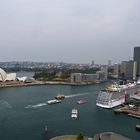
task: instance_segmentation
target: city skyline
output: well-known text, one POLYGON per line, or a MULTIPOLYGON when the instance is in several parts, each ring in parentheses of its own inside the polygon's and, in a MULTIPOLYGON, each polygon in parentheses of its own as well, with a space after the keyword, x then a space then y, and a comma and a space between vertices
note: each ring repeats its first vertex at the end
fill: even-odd
POLYGON ((0 41, 1 43, 0 48, 2 53, 0 59, 2 61, 26 61, 49 62, 86 63, 90 63, 93 59, 95 62, 95 64, 107 64, 109 59, 113 63, 117 62, 118 63, 124 60, 128 60, 133 59, 133 51, 135 46, 140 46, 139 35, 140 37, 139 21, 140 17, 139 12, 139 7, 140 1, 138 0, 130 1, 132 0, 124 0, 123 2, 120 0, 115 1, 107 0, 94 0, 96 1, 89 0, 88 2, 84 0, 80 0, 76 1, 72 0, 62 0, 58 1, 56 0, 52 1, 46 0, 38 1, 28 0, 23 0, 19 1, 17 0, 9 1, 11 0, 6 0, 1 2, 0 7, 0 16, 1 20, 0 25, 0 41))

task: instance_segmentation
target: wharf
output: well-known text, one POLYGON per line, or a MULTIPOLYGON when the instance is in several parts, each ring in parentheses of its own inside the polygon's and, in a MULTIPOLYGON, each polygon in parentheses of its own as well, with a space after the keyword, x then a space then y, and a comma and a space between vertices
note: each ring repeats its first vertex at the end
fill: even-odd
POLYGON ((92 139, 95 140, 133 140, 129 138, 116 133, 110 132, 104 132, 106 133, 102 133, 95 135, 96 136, 92 139))
MULTIPOLYGON (((119 134, 112 132, 103 132, 105 133, 96 134, 93 138, 85 137, 81 140, 132 140, 132 139, 119 134)), ((51 140, 77 140, 78 139, 78 135, 63 135, 65 136, 60 136, 49 139, 51 140)))
MULTIPOLYGON (((51 140, 77 140, 77 135, 66 135, 64 136, 60 136, 49 139, 51 140)), ((88 140, 87 136, 86 138, 85 136, 83 140, 88 140)))
POLYGON ((0 83, 0 88, 14 87, 20 87, 27 86, 31 86, 44 85, 44 83, 35 82, 29 83, 22 82, 16 81, 12 82, 8 82, 0 83))
POLYGON ((130 116, 135 117, 140 119, 140 107, 129 107, 127 104, 127 106, 119 108, 120 109, 115 109, 114 112, 117 113, 125 113, 129 115, 127 116, 130 116))
POLYGON ((0 84, 0 88, 13 87, 17 87, 28 86, 32 86, 47 85, 62 85, 77 86, 84 86, 89 85, 91 84, 81 83, 75 83, 67 82, 53 81, 36 81, 29 83, 17 81, 12 81, 10 82, 1 82, 0 84))

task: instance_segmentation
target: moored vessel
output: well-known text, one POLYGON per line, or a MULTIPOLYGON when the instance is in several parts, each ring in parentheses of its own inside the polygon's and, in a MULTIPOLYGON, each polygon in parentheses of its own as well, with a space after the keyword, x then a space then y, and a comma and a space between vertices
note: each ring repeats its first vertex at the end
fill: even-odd
POLYGON ((132 84, 128 83, 129 84, 122 85, 114 84, 108 87, 104 90, 101 91, 98 95, 98 96, 96 100, 96 105, 103 108, 112 108, 120 105, 125 103, 125 98, 127 94, 129 96, 134 94, 140 90, 140 85, 138 85, 135 83, 132 84))

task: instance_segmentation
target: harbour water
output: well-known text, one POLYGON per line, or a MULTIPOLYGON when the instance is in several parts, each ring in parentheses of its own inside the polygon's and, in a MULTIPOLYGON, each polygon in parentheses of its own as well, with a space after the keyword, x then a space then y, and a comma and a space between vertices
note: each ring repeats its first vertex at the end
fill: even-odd
POLYGON ((29 77, 33 77, 34 76, 34 72, 30 72, 29 70, 29 72, 23 71, 18 71, 20 72, 16 72, 16 76, 18 77, 22 77, 26 76, 29 77))
POLYGON ((59 135, 72 134, 77 134, 82 133, 91 137, 98 133, 107 131, 111 131, 122 134, 131 138, 134 140, 140 140, 140 133, 135 130, 135 125, 140 123, 139 119, 129 117, 124 114, 119 115, 115 115, 112 109, 109 110, 100 108, 96 106, 96 99, 98 92, 102 89, 108 85, 106 84, 96 84, 98 85, 80 86, 75 86, 53 85, 36 86, 26 87, 22 87, 4 88, 0 89, 0 140, 47 140, 51 137, 59 135), (64 93, 66 96, 62 103, 51 105, 47 105, 45 101, 53 99, 59 93, 64 93), (71 115, 71 111, 74 107, 78 109, 79 115, 78 119, 72 120, 70 116, 71 115), (86 104, 80 105, 76 104, 76 100, 84 99, 88 101, 86 104), (47 126, 48 131, 45 133, 45 127, 47 126))

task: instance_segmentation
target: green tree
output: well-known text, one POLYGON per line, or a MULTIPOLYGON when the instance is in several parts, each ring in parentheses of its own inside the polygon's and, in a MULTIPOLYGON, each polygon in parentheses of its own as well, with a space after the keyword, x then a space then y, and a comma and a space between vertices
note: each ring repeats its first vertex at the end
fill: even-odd
POLYGON ((81 132, 77 137, 77 140, 84 140, 84 136, 81 132))

